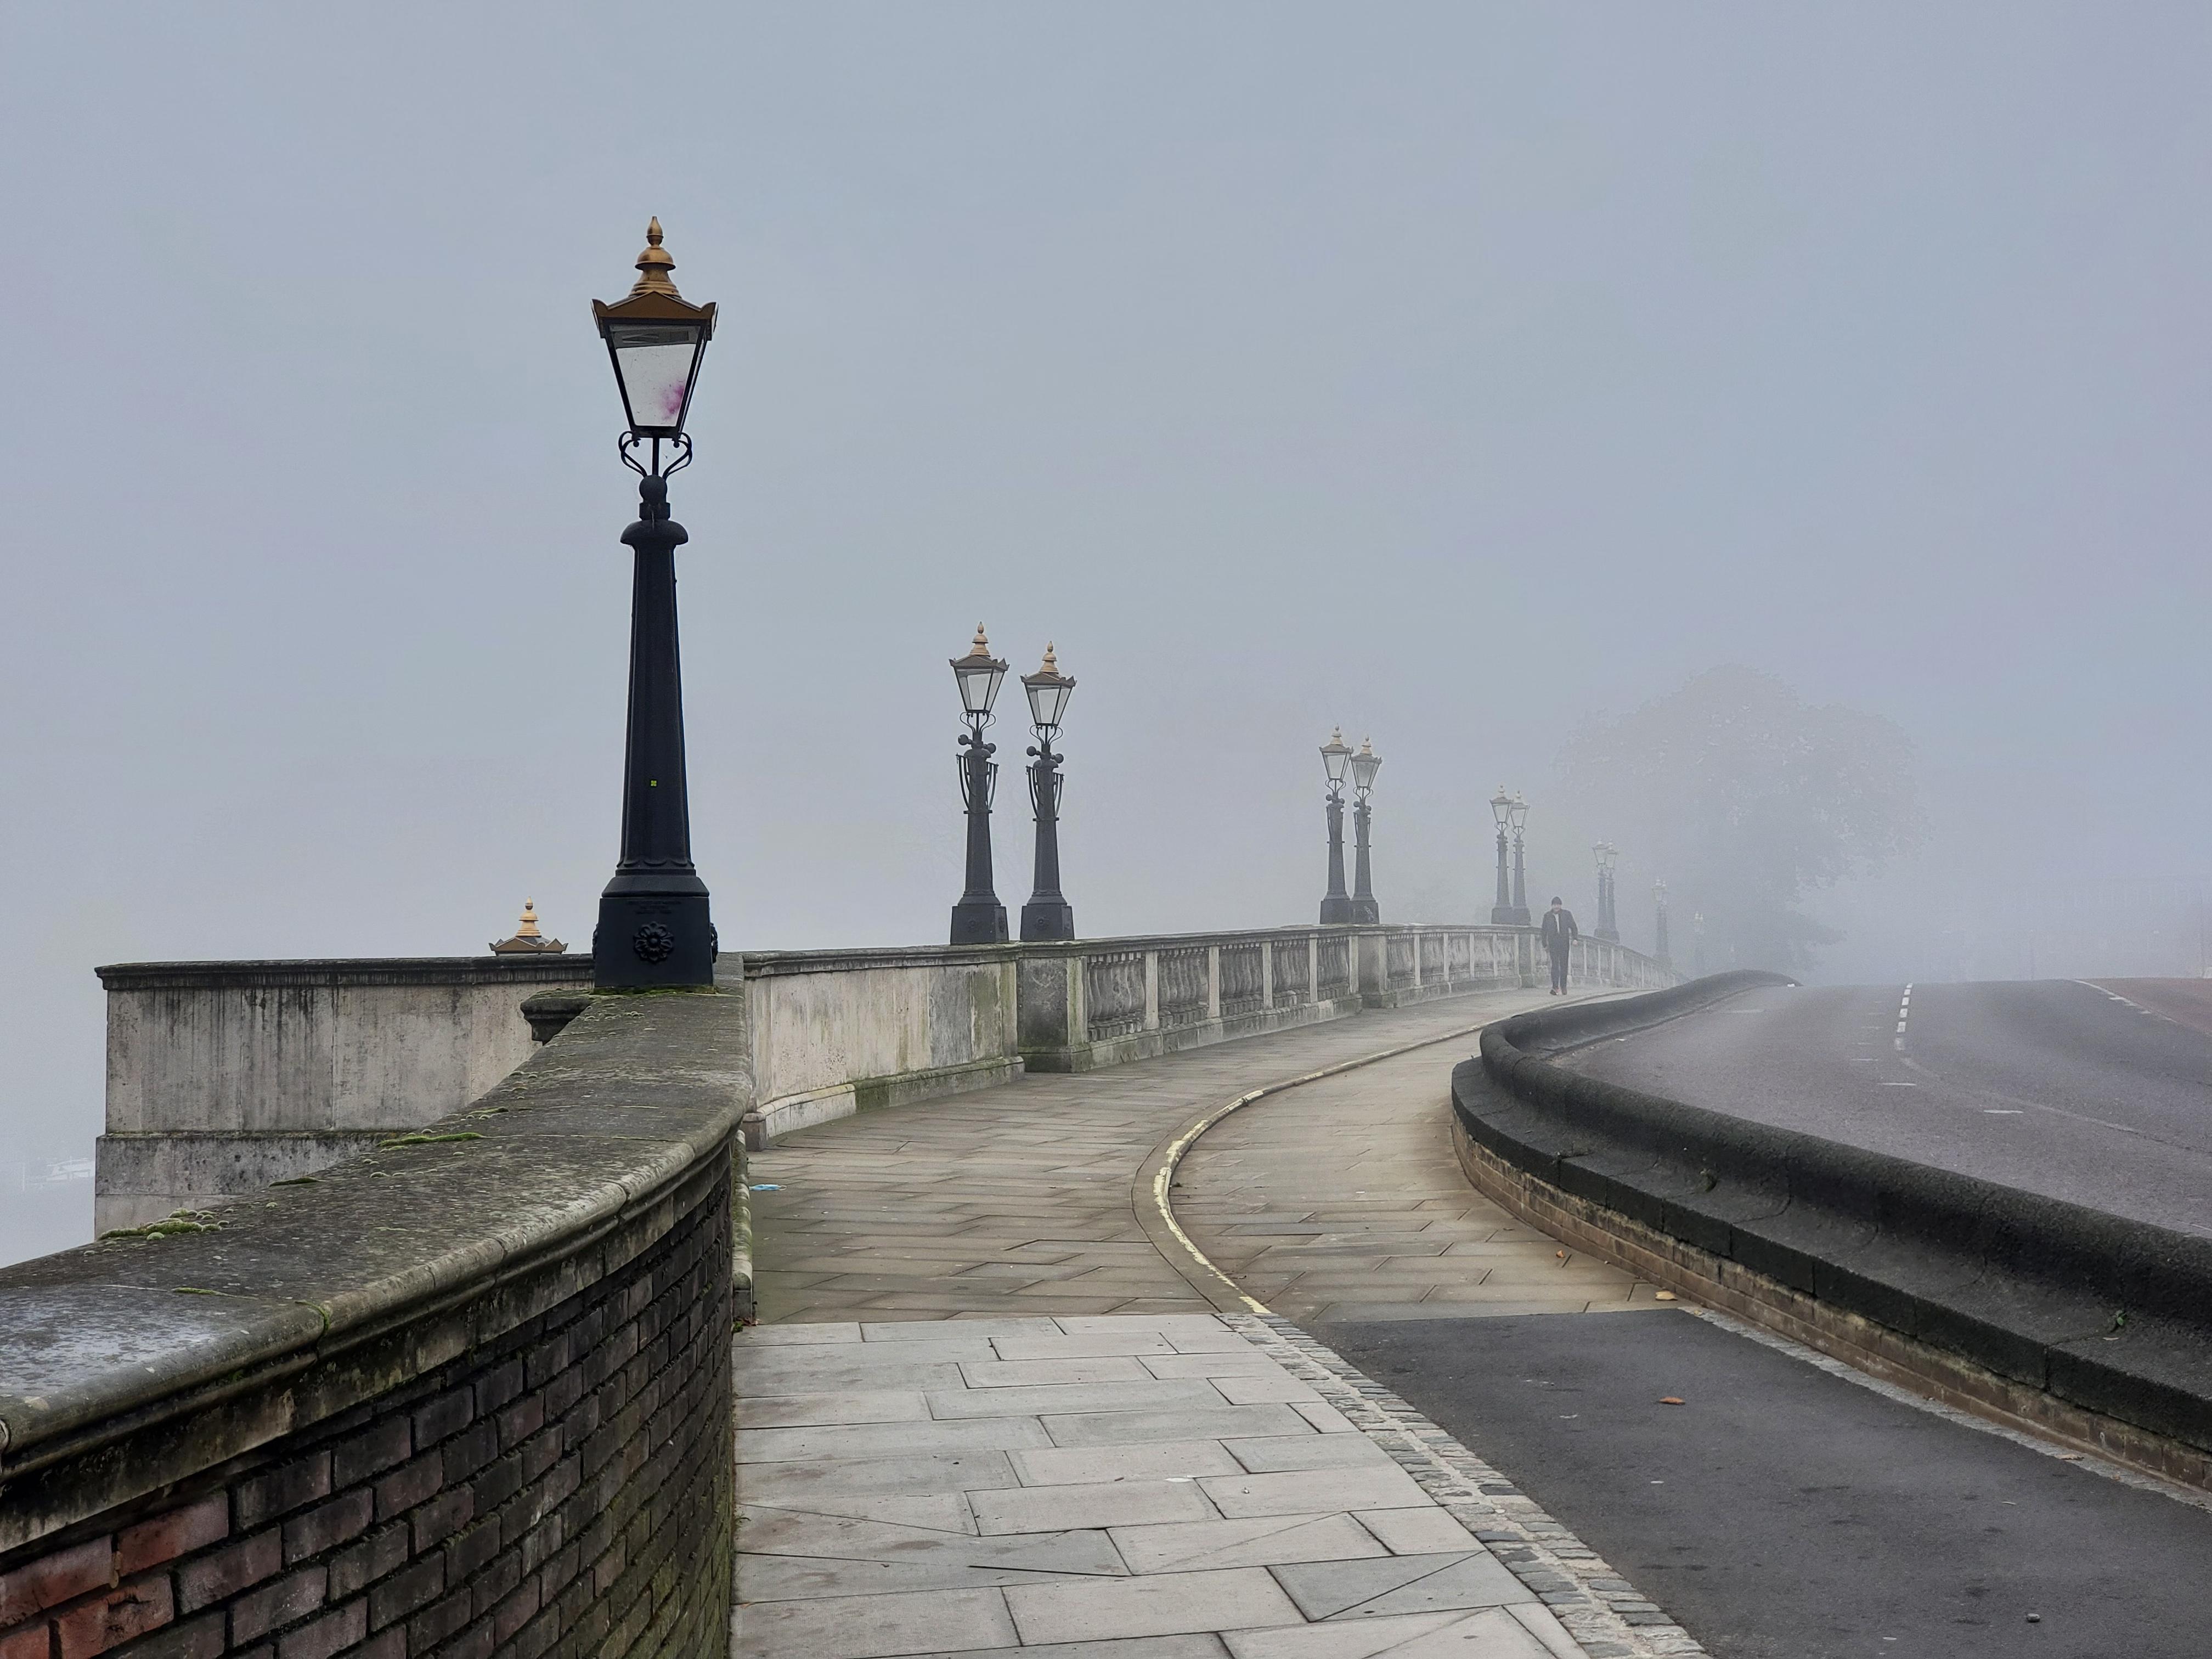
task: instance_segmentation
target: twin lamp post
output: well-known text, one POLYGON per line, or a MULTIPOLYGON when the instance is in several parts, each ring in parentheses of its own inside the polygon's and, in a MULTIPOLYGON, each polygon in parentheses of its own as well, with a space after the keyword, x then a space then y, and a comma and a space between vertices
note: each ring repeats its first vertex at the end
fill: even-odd
MULTIPOLYGON (((981 623, 967 655, 951 660, 969 730, 960 737, 959 779, 967 818, 966 877, 963 895, 952 908, 950 942, 955 945, 995 944, 1008 940, 1007 912, 994 893, 990 817, 997 773, 995 746, 982 737, 1009 665, 992 654, 981 623)), ((1057 829, 1064 780, 1058 769, 1064 758, 1054 747, 1075 679, 1060 672, 1050 642, 1038 672, 1021 677, 1037 742, 1028 749, 1030 791, 1036 822, 1034 891, 1021 912, 1020 939, 1030 942, 1074 939, 1072 907, 1060 890, 1057 829)))
POLYGON ((1369 797, 1383 760, 1371 750, 1371 740, 1364 740, 1357 753, 1343 743, 1340 727, 1321 748, 1328 790, 1325 801, 1328 838, 1328 886, 1319 913, 1323 926, 1378 922, 1380 908, 1371 889, 1371 806, 1369 797), (1354 787, 1355 860, 1354 890, 1347 894, 1345 884, 1342 787, 1348 770, 1354 787))

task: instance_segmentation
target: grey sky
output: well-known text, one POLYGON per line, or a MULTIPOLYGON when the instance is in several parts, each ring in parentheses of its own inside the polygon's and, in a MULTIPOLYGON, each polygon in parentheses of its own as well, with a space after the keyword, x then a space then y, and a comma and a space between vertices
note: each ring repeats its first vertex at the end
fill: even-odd
MULTIPOLYGON (((1066 885, 1086 933, 1308 921, 1321 887, 1319 744, 1334 721, 1383 751, 1376 865, 1386 918, 1464 919, 1488 903, 1487 793, 1502 779, 1529 792, 1535 884, 1588 904, 1588 826, 1546 816, 1542 792, 1566 732, 1729 660, 1898 720, 1920 743, 1935 837, 1913 867, 1833 896, 1832 976, 2017 971, 2023 910, 2073 917, 2063 971, 2173 966, 2112 912, 2167 915, 2205 872, 2204 708, 2212 12, 2202 6, 1288 6, 12 7, 0 20, 0 482, 9 603, 0 616, 9 902, 0 911, 0 1143, 76 1147, 99 1121, 101 1003, 89 969, 106 959, 469 952, 507 931, 526 894, 579 946, 615 853, 631 488, 613 453, 620 412, 586 305, 623 291, 648 214, 660 216, 685 295, 723 307, 694 414, 699 463, 677 481, 696 849, 726 942, 759 947, 936 940, 959 884, 951 657, 980 618, 1021 670, 1054 638, 1070 672, 1066 885)), ((1000 895, 1026 895, 1027 813, 1000 814, 1000 895)), ((1650 871, 1624 849, 1623 925, 1646 941, 1650 871)))

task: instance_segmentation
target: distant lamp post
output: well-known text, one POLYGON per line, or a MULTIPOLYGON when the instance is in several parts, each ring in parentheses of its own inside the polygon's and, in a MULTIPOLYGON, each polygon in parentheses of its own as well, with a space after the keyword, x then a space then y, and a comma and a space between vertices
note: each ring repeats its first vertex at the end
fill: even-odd
POLYGON ((1655 905, 1655 957, 1662 968, 1671 969, 1668 889, 1666 882, 1662 878, 1654 882, 1653 894, 1655 905))
POLYGON ((1034 890, 1021 913, 1020 938, 1024 940, 1065 940, 1075 938, 1072 907, 1061 892, 1057 831, 1064 779, 1058 769, 1064 757, 1053 751, 1062 714, 1077 682, 1059 672, 1054 646, 1048 641, 1039 671, 1021 679, 1030 705, 1036 744, 1026 750, 1033 761, 1028 773, 1036 823, 1034 890))
POLYGON ((611 357, 629 422, 617 447, 623 462, 640 475, 640 515, 621 538, 634 551, 633 608, 621 854, 616 873, 603 891, 593 939, 594 982, 605 989, 712 985, 718 939, 709 915, 709 894, 691 862, 673 550, 688 541, 687 532, 669 517, 666 478, 691 461, 691 442, 684 429, 704 349, 714 331, 716 307, 683 301, 668 274, 674 263, 654 218, 635 265, 641 275, 628 296, 611 305, 594 301, 593 312, 611 357))
POLYGON ((1692 969, 1693 977, 1703 978, 1706 972, 1705 950, 1705 921, 1701 911, 1694 911, 1692 917, 1693 943, 1692 969))
POLYGON ((1617 944, 1620 939, 1615 907, 1615 872, 1619 849, 1609 842, 1600 842, 1594 848, 1598 876, 1598 909, 1595 938, 1617 944))
POLYGON ((1352 901, 1346 890, 1343 847, 1343 804, 1341 789, 1353 751, 1343 743, 1340 728, 1333 730, 1331 739, 1321 748, 1328 787, 1326 805, 1328 840, 1328 890, 1321 907, 1320 921, 1322 925, 1348 924, 1358 920, 1352 901))
POLYGON ((1369 796, 1383 760, 1371 750, 1371 739, 1364 738, 1360 750, 1351 758, 1350 768, 1357 799, 1354 810, 1356 852, 1354 889, 1352 900, 1355 921, 1361 923, 1379 922, 1379 906, 1372 890, 1370 856, 1371 807, 1369 796))
POLYGON ((1502 786, 1490 801, 1496 823, 1496 892, 1492 917, 1492 925, 1512 925, 1516 920, 1512 905, 1510 866, 1510 833, 1513 800, 1502 786))
POLYGON ((1514 925, 1524 927, 1531 925, 1532 920, 1526 896, 1525 861, 1525 826, 1529 807, 1517 790, 1510 806, 1513 854, 1512 907, 1514 925))
POLYGON ((959 775, 967 821, 965 890, 951 912, 951 944, 962 945, 1004 943, 1008 938, 1006 913, 994 893, 990 817, 998 767, 991 758, 996 745, 984 742, 982 732, 993 721, 992 708, 1009 665, 991 655, 982 624, 979 623, 968 655, 951 660, 969 730, 960 738, 959 775))

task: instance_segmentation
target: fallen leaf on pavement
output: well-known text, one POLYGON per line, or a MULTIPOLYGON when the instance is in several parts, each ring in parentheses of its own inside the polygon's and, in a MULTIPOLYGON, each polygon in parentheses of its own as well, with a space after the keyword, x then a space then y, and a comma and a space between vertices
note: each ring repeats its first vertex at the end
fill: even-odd
POLYGON ((1655 1292, 1654 1299, 1660 1301, 1673 1301, 1678 1299, 1675 1293, 1669 1291, 1662 1290, 1655 1292))
POLYGON ((1686 1402, 1681 1397, 1674 1396, 1666 1396, 1661 1398, 1658 1403, 1671 1405, 1681 1405, 1686 1402))

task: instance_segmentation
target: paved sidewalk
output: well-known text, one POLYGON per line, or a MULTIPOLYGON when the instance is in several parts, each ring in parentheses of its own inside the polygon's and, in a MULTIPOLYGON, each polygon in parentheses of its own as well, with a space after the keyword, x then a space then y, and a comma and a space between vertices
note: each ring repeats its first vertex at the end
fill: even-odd
MULTIPOLYGON (((868 1112, 797 1133, 750 1158, 757 1300, 762 1322, 919 1319, 1028 1313, 1082 1314, 1209 1311, 1212 1305, 1146 1236, 1132 1200, 1131 1179, 1152 1147, 1195 1115, 1260 1085, 1499 1018, 1547 1000, 1540 990, 1462 996, 1207 1047, 1088 1073, 1036 1076, 972 1093, 868 1112)), ((1430 1084, 1457 1056, 1442 1047, 1409 1058, 1412 1076, 1430 1084)), ((1273 1100, 1251 1109, 1273 1115, 1283 1104, 1273 1100)))
POLYGON ((1477 1193, 1457 1169, 1451 1144, 1449 1075, 1452 1064, 1474 1050, 1472 1039, 1466 1045, 1419 1050, 1257 1102, 1207 1131, 1182 1162, 1173 1201, 1178 1220, 1213 1262, 1273 1311, 1303 1325, 1339 1321, 1370 1322, 1612 1310, 1654 1306, 1657 1288, 1597 1259, 1566 1249, 1477 1193))
POLYGON ((738 1339, 741 1603, 732 1629, 736 1659, 975 1659, 1010 1650, 1045 1659, 1587 1659, 1700 1652, 1605 1565, 1491 1469, 1322 1348, 1277 1322, 1176 1315, 763 1326, 738 1339))

